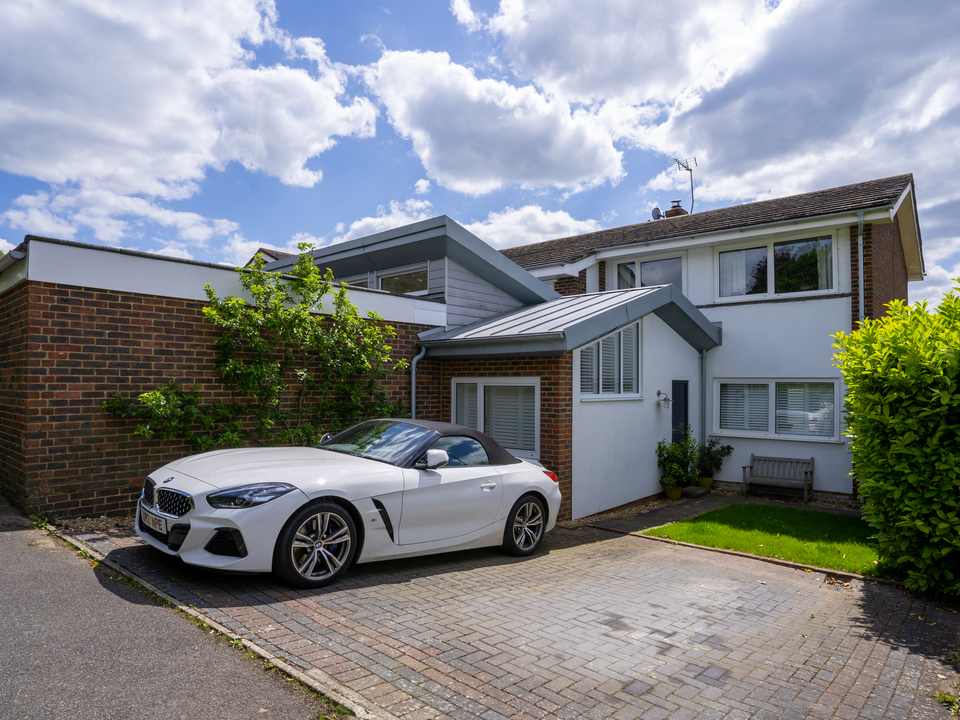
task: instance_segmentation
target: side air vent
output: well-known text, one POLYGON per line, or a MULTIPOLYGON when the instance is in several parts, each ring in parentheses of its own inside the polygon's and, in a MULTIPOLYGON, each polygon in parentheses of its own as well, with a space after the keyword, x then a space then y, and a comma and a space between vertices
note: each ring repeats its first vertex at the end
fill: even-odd
POLYGON ((239 530, 232 528, 218 528, 213 536, 204 548, 208 552, 215 555, 244 558, 248 555, 247 550, 242 535, 239 530))
POLYGON ((391 541, 396 542, 394 538, 394 531, 390 517, 385 507, 382 502, 376 499, 373 499, 373 503, 379 513, 389 537, 390 537, 391 541))

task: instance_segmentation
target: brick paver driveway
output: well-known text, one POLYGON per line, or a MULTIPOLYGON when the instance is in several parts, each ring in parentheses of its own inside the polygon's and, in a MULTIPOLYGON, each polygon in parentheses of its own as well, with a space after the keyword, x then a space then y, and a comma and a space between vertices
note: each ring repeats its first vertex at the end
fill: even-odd
POLYGON ((920 676, 942 667, 926 657, 933 632, 955 632, 955 615, 883 585, 829 585, 820 574, 588 528, 556 529, 535 557, 520 560, 485 550, 355 567, 343 582, 322 591, 294 591, 268 575, 252 578, 215 576, 185 566, 125 537, 78 536, 163 590, 325 682, 344 684, 393 716, 407 720, 439 718, 655 718, 948 717, 926 694, 920 676))

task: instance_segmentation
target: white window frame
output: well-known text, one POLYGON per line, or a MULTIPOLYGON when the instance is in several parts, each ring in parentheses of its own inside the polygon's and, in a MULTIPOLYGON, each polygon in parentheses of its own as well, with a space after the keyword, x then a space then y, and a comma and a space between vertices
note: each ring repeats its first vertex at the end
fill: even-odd
POLYGON ((423 270, 427 273, 427 288, 421 291, 408 292, 402 294, 410 296, 421 296, 429 294, 429 268, 428 263, 417 263, 417 264, 395 268, 392 268, 388 271, 376 274, 376 288, 382 290, 382 280, 387 278, 400 276, 423 270))
POLYGON ((512 377, 455 377, 451 379, 451 422, 456 422, 457 412, 456 402, 457 394, 457 384, 477 384, 477 429, 481 432, 485 432, 484 425, 484 387, 489 386, 528 386, 534 388, 535 418, 534 436, 535 448, 533 452, 506 447, 509 452, 519 458, 539 460, 540 456, 541 412, 540 377, 536 376, 512 377))
POLYGON ((713 397, 713 435, 728 437, 757 438, 807 442, 832 443, 843 443, 840 433, 840 427, 842 410, 840 380, 836 378, 822 377, 780 377, 772 378, 744 377, 714 378, 713 397), (834 429, 832 437, 781 433, 776 433, 776 383, 828 383, 834 386, 834 429), (767 432, 724 429, 720 427, 720 384, 763 384, 769 387, 767 432))
MULTIPOLYGON (((662 260, 681 259, 681 293, 685 294, 688 283, 687 251, 678 251, 658 253, 651 255, 625 257, 620 259, 607 261, 606 280, 608 290, 617 290, 618 265, 626 263, 634 263, 636 280, 641 282, 641 263, 654 262, 662 260)), ((634 287, 641 287, 639 284, 634 287)))
MULTIPOLYGON (((623 326, 612 332, 581 347, 576 350, 576 363, 574 380, 578 397, 581 402, 593 402, 635 400, 643 400, 642 391, 643 345, 641 320, 623 326), (637 340, 637 353, 636 392, 623 392, 623 346, 622 339, 618 344, 620 355, 618 366, 618 379, 619 393, 602 393, 602 377, 598 374, 598 385, 597 392, 593 393, 582 392, 581 388, 580 375, 582 359, 582 352, 588 348, 595 346, 602 349, 603 340, 620 334, 626 329, 634 326, 637 340)), ((601 360, 598 352, 597 363, 601 367, 601 360)))
POLYGON ((713 247, 713 293, 715 303, 738 303, 773 299, 833 295, 839 294, 839 251, 838 233, 834 230, 812 230, 801 233, 792 233, 786 236, 739 242, 734 244, 713 247), (802 291, 790 293, 775 293, 774 256, 774 246, 778 244, 825 238, 829 236, 832 243, 831 254, 833 289, 802 291), (746 295, 720 296, 720 253, 765 247, 767 248, 767 293, 746 295))

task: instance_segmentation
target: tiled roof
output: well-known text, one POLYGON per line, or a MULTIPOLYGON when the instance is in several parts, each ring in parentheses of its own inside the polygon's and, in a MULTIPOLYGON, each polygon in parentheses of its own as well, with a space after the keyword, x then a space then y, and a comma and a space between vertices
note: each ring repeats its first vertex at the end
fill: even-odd
POLYGON ((861 210, 893 204, 913 181, 912 173, 787 197, 706 211, 693 214, 598 231, 581 235, 540 242, 502 250, 504 255, 522 267, 533 267, 558 263, 574 262, 600 249, 637 243, 664 240, 673 238, 861 210))
POLYGON ((265 261, 268 262, 294 257, 294 254, 281 251, 270 248, 260 247, 248 261, 245 266, 246 267, 251 265, 257 254, 263 255, 265 261))

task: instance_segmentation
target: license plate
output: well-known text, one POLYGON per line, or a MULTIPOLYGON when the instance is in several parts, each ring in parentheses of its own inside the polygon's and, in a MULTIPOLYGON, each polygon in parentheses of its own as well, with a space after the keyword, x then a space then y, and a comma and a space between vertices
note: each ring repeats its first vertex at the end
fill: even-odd
POLYGON ((145 525, 157 532, 164 535, 168 534, 167 521, 165 518, 152 514, 141 507, 141 518, 145 525))

